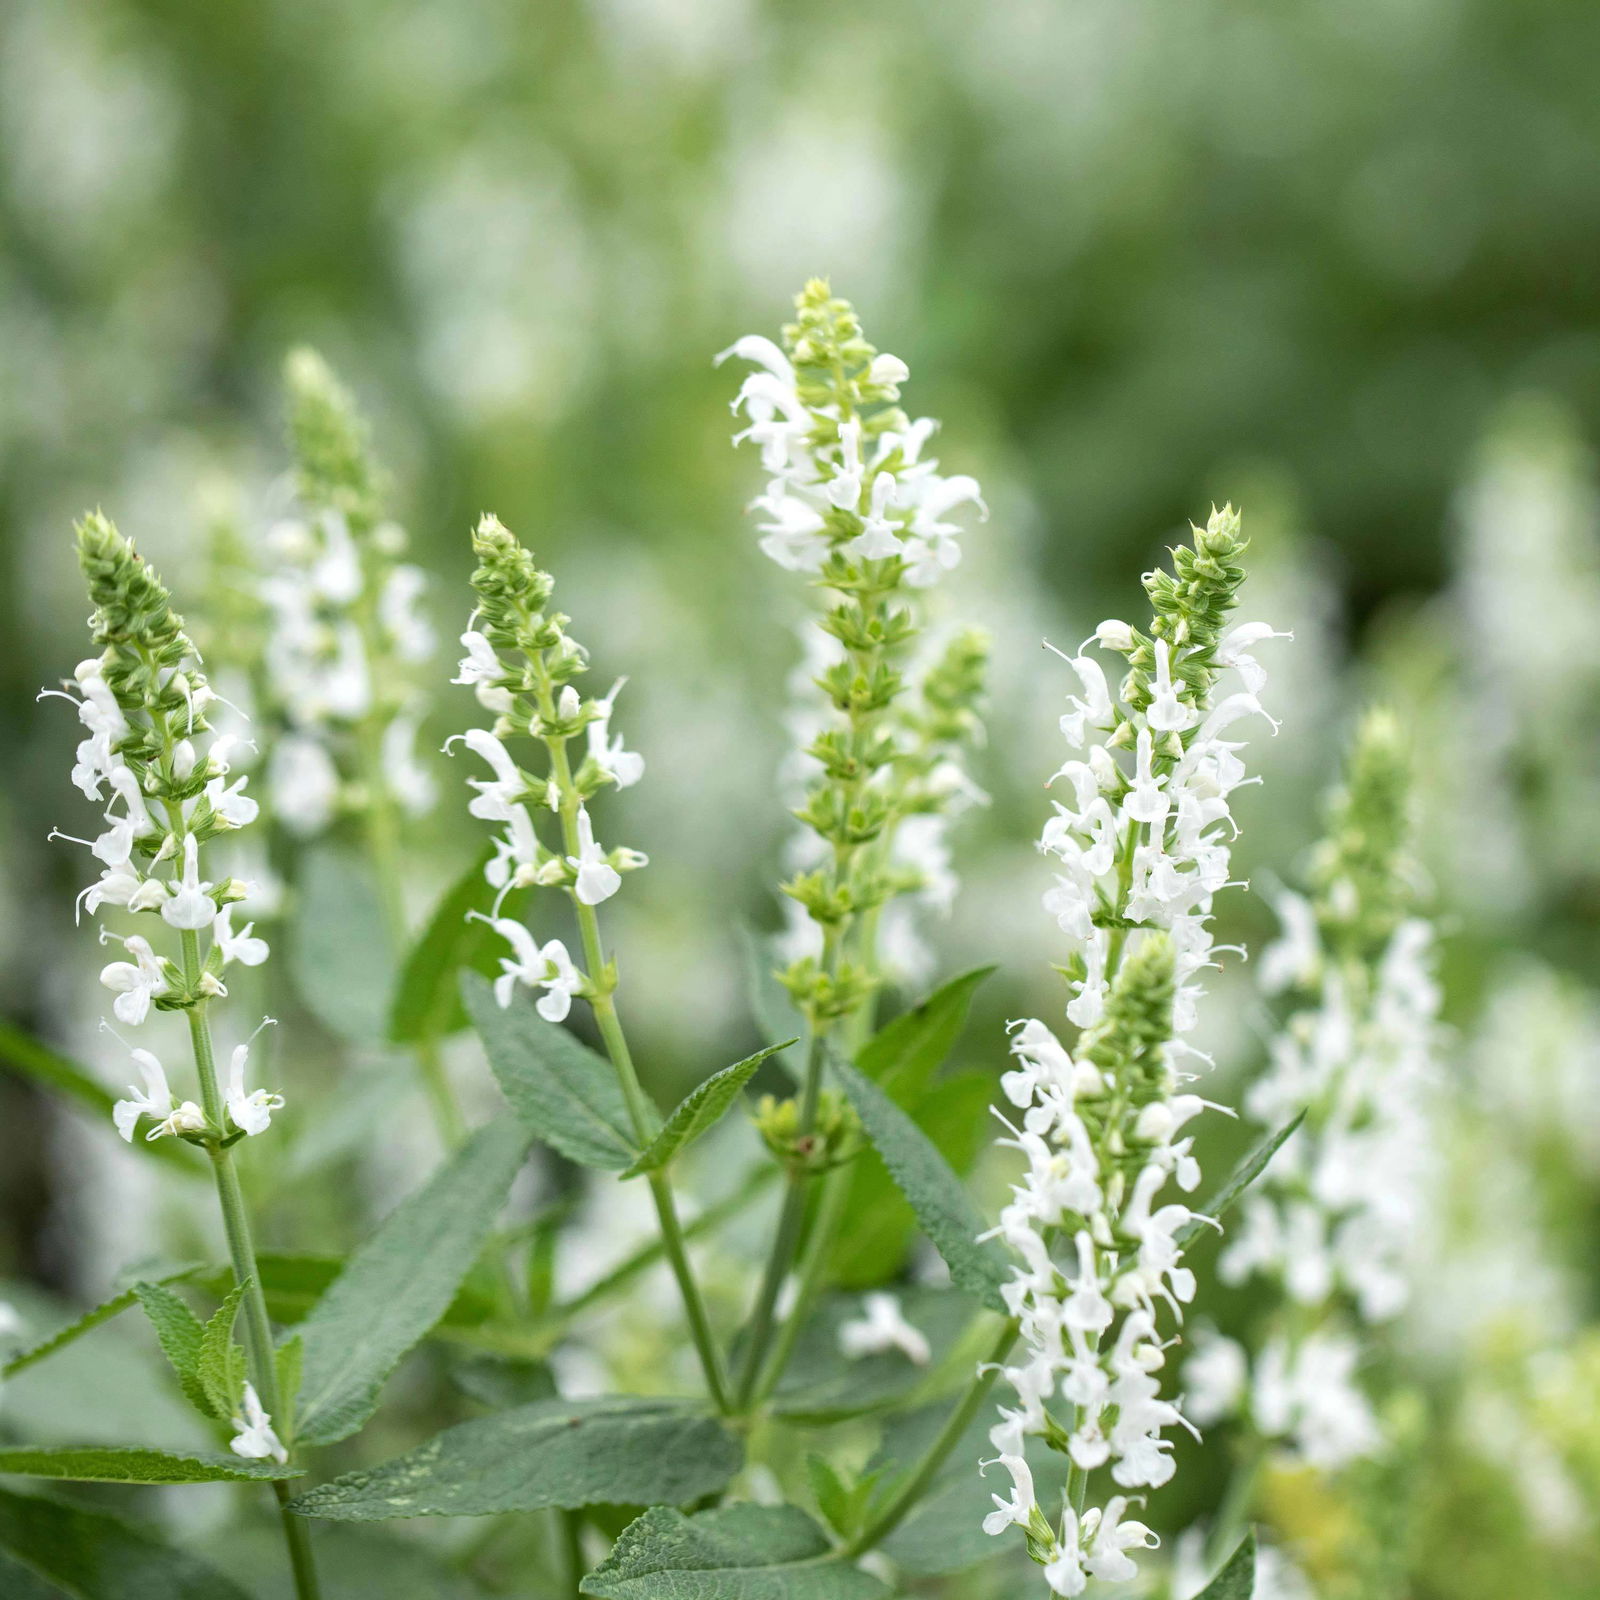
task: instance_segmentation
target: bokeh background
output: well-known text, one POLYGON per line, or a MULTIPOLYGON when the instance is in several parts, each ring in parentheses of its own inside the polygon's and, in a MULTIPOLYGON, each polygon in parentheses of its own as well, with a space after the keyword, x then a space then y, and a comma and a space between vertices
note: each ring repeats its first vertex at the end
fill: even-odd
MULTIPOLYGON (((963 900, 937 938, 946 969, 997 958, 1004 967, 966 1044, 974 1063, 998 1056, 998 1021, 1048 991, 1049 930, 1033 851, 1064 684, 1038 641, 1074 645, 1102 615, 1137 609, 1136 575, 1213 499, 1242 501, 1258 557, 1249 610, 1296 629, 1267 702, 1285 721, 1244 812, 1247 871, 1292 879, 1355 710, 1376 696, 1396 704, 1413 736, 1463 1110, 1439 1138, 1460 1170, 1452 1237, 1412 1344, 1449 1376, 1412 1593, 1591 1595, 1600 1460, 1570 1420, 1597 1414, 1600 1184, 1600 1013, 1589 989, 1600 948, 1600 544, 1590 452, 1600 421, 1600 10, 1555 0, 1344 0, 1285 7, 1239 0, 883 0, 870 8, 827 0, 257 0, 9 0, 0 16, 0 996, 17 1022, 94 1059, 94 952, 70 919, 79 869, 45 833, 84 826, 66 776, 74 729, 34 695, 83 653, 71 517, 102 504, 204 616, 207 532, 222 515, 259 530, 285 503, 280 362, 290 344, 318 345, 361 395, 446 639, 466 612, 467 528, 490 507, 540 551, 601 670, 631 677, 621 723, 651 765, 626 830, 654 859, 617 907, 635 1018, 665 1094, 747 1040, 735 921, 770 927, 785 819, 774 795, 803 591, 759 556, 740 509, 758 485, 753 461, 729 449, 731 380, 710 358, 744 331, 774 331, 802 280, 822 273, 859 305, 872 340, 910 362, 914 411, 941 417, 944 467, 981 477, 992 509, 940 603, 995 637, 990 737, 977 774, 994 801, 962 835, 963 900), (1468 1549, 1441 1536, 1465 1514, 1497 1530, 1468 1549)), ((0 1269, 45 1309, 92 1300, 136 1254, 145 1211, 106 1212, 120 1151, 19 1079, 0 1079, 0 1269)), ((444 761, 445 800, 413 842, 421 908, 477 842, 444 761)), ((1212 1022, 1224 1084, 1257 1064, 1262 1018, 1225 973, 1212 1022)), ((410 1188, 427 1138, 398 1133, 370 1183, 377 1197, 410 1188)), ((429 726, 441 739, 470 717, 465 692, 443 689, 429 726)), ((1271 919, 1242 895, 1226 919, 1257 939, 1271 919)))

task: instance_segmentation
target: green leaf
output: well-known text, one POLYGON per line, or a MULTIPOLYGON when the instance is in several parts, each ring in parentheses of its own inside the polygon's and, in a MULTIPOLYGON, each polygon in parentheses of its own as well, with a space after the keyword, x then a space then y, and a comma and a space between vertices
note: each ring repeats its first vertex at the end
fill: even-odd
POLYGON ((490 913, 496 892, 483 875, 491 853, 487 851, 445 892, 400 969, 389 1017, 388 1036, 392 1042, 410 1044, 434 1040, 465 1028, 469 1022, 459 994, 458 972, 464 967, 487 974, 497 971, 496 955, 501 943, 488 924, 468 912, 490 913))
POLYGON ((1173 1237, 1180 1246, 1188 1244, 1206 1223, 1203 1219, 1219 1221, 1241 1195, 1261 1174, 1273 1156, 1298 1128, 1306 1116, 1306 1110, 1302 1108, 1288 1123, 1260 1140, 1237 1165, 1223 1185, 1196 1208, 1196 1215, 1175 1231, 1173 1237))
MULTIPOLYGON (((22 1350, 0 1366, 0 1378, 9 1378, 71 1344, 94 1328, 110 1320, 136 1303, 136 1288, 129 1288, 113 1296, 32 1346, 22 1350)), ((171 1283, 193 1275, 200 1268, 188 1267, 162 1277, 159 1283, 171 1283)))
POLYGON ((807 1475, 813 1495, 825 1520, 839 1537, 848 1541, 862 1526, 875 1489, 883 1475, 882 1469, 863 1472, 859 1475, 842 1474, 823 1456, 812 1452, 806 1456, 807 1475))
POLYGON ((298 1399, 303 1380, 304 1356, 304 1338, 297 1333, 279 1344, 274 1353, 274 1363, 282 1415, 274 1419, 280 1436, 284 1440, 291 1440, 297 1432, 296 1418, 298 1399))
POLYGON ((300 864, 298 906, 289 947, 289 964, 298 991, 316 1017, 337 1036, 362 1044, 382 1040, 386 1035, 394 964, 391 937, 372 877, 363 860, 352 852, 329 844, 309 848, 300 864))
POLYGON ((246 1374, 244 1354, 232 1336, 238 1309, 251 1280, 247 1280, 232 1287, 220 1306, 203 1327, 195 1374, 206 1401, 209 1414, 224 1422, 239 1411, 246 1374))
POLYGON ((83 1447, 55 1446, 0 1449, 0 1473, 85 1482, 172 1484, 290 1478, 300 1469, 270 1461, 250 1461, 233 1455, 172 1453, 153 1448, 109 1446, 83 1447))
POLYGON ((290 1508, 306 1516, 363 1521, 434 1515, 479 1516, 556 1506, 570 1509, 596 1503, 689 1502, 721 1489, 742 1464, 742 1446, 714 1418, 681 1401, 624 1397, 541 1401, 456 1425, 406 1455, 318 1486, 294 1501, 290 1508))
MULTIPOLYGON (((838 1287, 867 1288, 895 1278, 903 1268, 916 1232, 916 1218, 880 1158, 869 1150, 851 1166, 849 1190, 829 1272, 838 1287)), ((940 1077, 910 1102, 893 1095, 959 1175, 968 1172, 988 1137, 993 1122, 987 1111, 996 1085, 991 1071, 973 1071, 940 1077)))
POLYGON ((1257 1545, 1255 1531, 1250 1529, 1223 1567, 1207 1586, 1194 1600, 1251 1600, 1255 1590, 1256 1557, 1257 1545))
POLYGON ((527 1152, 528 1136, 518 1125, 504 1119, 479 1130, 420 1191, 403 1202, 357 1250, 299 1328, 305 1343, 304 1380, 298 1412, 297 1437, 312 1444, 326 1444, 348 1436, 362 1426, 375 1408, 381 1387, 406 1353, 440 1320, 471 1268, 527 1152))
POLYGON ((879 1087, 849 1063, 835 1059, 834 1067, 866 1132, 922 1226, 950 1269, 952 1282, 993 1309, 1005 1311, 999 1288, 1009 1275, 1003 1255, 992 1241, 978 1242, 987 1225, 953 1170, 926 1134, 879 1087))
POLYGON ((187 1305, 175 1293, 157 1283, 139 1282, 133 1289, 155 1331, 162 1350, 178 1377, 185 1396, 204 1415, 215 1416, 200 1370, 205 1328, 187 1305))
POLYGON ((903 1102, 908 1094, 918 1093, 949 1055, 964 1025, 975 990, 995 969, 989 966, 972 970, 947 983, 917 1005, 890 1021, 862 1047, 855 1060, 860 1070, 903 1102))
POLYGON ((66 1591, 46 1582, 11 1558, 0 1547, 0 1593, 8 1600, 61 1600, 66 1591))
MULTIPOLYGON (((118 1097, 106 1089, 89 1070, 67 1058, 9 1022, 0 1021, 0 1061, 17 1075, 61 1093, 82 1110, 112 1127, 112 1108, 118 1097)), ((194 1152, 180 1141, 134 1139, 131 1148, 195 1178, 205 1175, 205 1164, 197 1161, 194 1152)))
POLYGON ((906 1400, 953 1349, 972 1322, 972 1306, 965 1296, 945 1288, 913 1287, 895 1292, 905 1319, 928 1339, 931 1351, 930 1365, 920 1367, 897 1349, 855 1357, 846 1356, 841 1348, 840 1328, 864 1314, 860 1295, 836 1295, 825 1298, 802 1328, 771 1404, 776 1415, 817 1424, 887 1409, 906 1400))
MULTIPOLYGON (((245 1592, 200 1559, 164 1544, 150 1533, 98 1511, 53 1500, 0 1491, 0 1546, 30 1571, 77 1600, 247 1600, 245 1592)), ((9 1600, 32 1600, 35 1591, 12 1586, 5 1571, 0 1568, 0 1587, 9 1600)), ((55 1593, 40 1586, 39 1595, 55 1593)))
POLYGON ((876 1577, 833 1557, 828 1540, 816 1523, 797 1507, 737 1504, 689 1516, 662 1506, 652 1507, 623 1531, 605 1562, 581 1581, 580 1593, 608 1600, 877 1600, 889 1593, 876 1577))
POLYGON ((718 1072, 698 1086, 675 1109, 660 1132, 641 1155, 618 1175, 623 1179, 639 1176, 666 1166, 677 1154, 715 1125, 734 1103, 744 1086, 765 1059, 799 1041, 793 1038, 768 1046, 739 1062, 718 1072))
POLYGON ((477 974, 465 974, 461 983, 467 1007, 504 1094, 521 1121, 537 1137, 580 1165, 616 1171, 629 1167, 639 1154, 631 1134, 627 1107, 612 1064, 589 1049, 563 1028, 539 1017, 529 997, 518 993, 506 1009, 496 1003, 489 984, 477 974))
POLYGON ((553 1373, 545 1362, 532 1360, 485 1355, 468 1359, 451 1369, 450 1379, 462 1392, 483 1405, 498 1411, 556 1398, 558 1393, 553 1373))

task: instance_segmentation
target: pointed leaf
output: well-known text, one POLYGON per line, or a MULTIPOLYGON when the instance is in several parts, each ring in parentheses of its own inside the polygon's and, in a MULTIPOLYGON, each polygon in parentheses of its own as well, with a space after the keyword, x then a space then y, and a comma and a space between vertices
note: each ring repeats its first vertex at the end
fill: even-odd
MULTIPOLYGON (((15 1074, 63 1094, 81 1110, 112 1127, 112 1107, 118 1097, 103 1086, 91 1072, 9 1022, 0 1020, 0 1064, 10 1068, 15 1074)), ((196 1160, 195 1153, 181 1141, 135 1139, 130 1148, 196 1178, 205 1175, 205 1164, 196 1160)))
POLYGON ((1194 1217, 1175 1231, 1173 1238, 1180 1245, 1187 1245, 1205 1224, 1202 1218, 1219 1221, 1241 1195, 1262 1173, 1273 1156, 1298 1128, 1307 1112, 1303 1108, 1288 1123, 1260 1140, 1237 1165, 1222 1187, 1200 1204, 1194 1217))
POLYGON ((630 1165, 638 1154, 631 1132, 628 1111, 613 1066, 560 1026, 541 1019, 527 995, 517 994, 508 1008, 498 1006, 489 984, 478 974, 464 974, 462 985, 467 1008, 504 1094, 521 1121, 537 1137, 579 1164, 618 1172, 630 1165))
POLYGON ((636 1177, 664 1167, 682 1150, 707 1131, 729 1110, 750 1078, 767 1058, 797 1042, 793 1037, 779 1044, 771 1045, 706 1079, 680 1103, 647 1149, 629 1166, 618 1175, 622 1178, 636 1177))
POLYGON ((156 1333, 159 1344, 177 1376, 186 1398, 204 1415, 216 1416, 200 1375, 205 1326, 176 1294, 156 1283, 140 1282, 133 1289, 156 1333))
MULTIPOLYGON (((136 1295, 134 1287, 120 1292, 35 1344, 19 1352, 0 1366, 0 1378, 9 1378, 71 1344, 94 1328, 115 1317, 135 1303, 136 1295)), ((200 1270, 197 1266, 190 1266, 164 1276, 157 1281, 164 1284, 179 1281, 192 1276, 200 1270)))
POLYGON ((919 1223, 950 1269, 952 1282, 993 1309, 1005 1311, 999 1288, 1009 1276, 1004 1256, 992 1241, 978 1242, 987 1225, 953 1170, 926 1134, 879 1087, 849 1063, 835 1059, 834 1068, 871 1141, 918 1218, 919 1223))
POLYGON ((689 1502, 721 1489, 742 1464, 742 1447, 717 1421, 692 1405, 675 1400, 606 1397, 589 1399, 540 1401, 454 1426, 404 1456, 316 1487, 292 1502, 291 1509, 308 1516, 364 1521, 433 1515, 478 1516, 555 1506, 573 1508, 596 1503, 635 1504, 689 1502))
POLYGON ((1252 1600, 1255 1590, 1256 1559, 1257 1545, 1255 1531, 1250 1529, 1224 1566, 1201 1593, 1195 1596, 1193 1600, 1252 1600))
POLYGON ((363 860, 347 849, 321 844, 307 851, 299 873, 299 902, 289 945, 289 963, 298 991, 316 1017, 337 1036, 362 1044, 384 1039, 395 965, 391 937, 371 874, 363 860))
POLYGON ((529 1140, 525 1131, 507 1118, 479 1130, 422 1190, 402 1203, 353 1255, 302 1324, 305 1374, 296 1430, 301 1441, 323 1445, 345 1437, 362 1426, 377 1404, 378 1392, 403 1356, 440 1320, 470 1270, 524 1160, 529 1140))
POLYGON ((496 954, 503 945, 486 922, 467 914, 471 912, 489 913, 497 892, 483 876, 491 854, 486 851, 443 895, 423 931, 409 951, 399 973, 389 1017, 388 1037, 396 1043, 416 1043, 437 1039, 465 1028, 469 1022, 460 997, 458 974, 463 967, 488 974, 496 971, 496 954))
POLYGON ((269 1461, 251 1461, 233 1455, 173 1453, 151 1448, 110 1446, 84 1447, 56 1446, 0 1449, 0 1474, 89 1482, 174 1484, 292 1478, 298 1469, 269 1461))
MULTIPOLYGON (((57 1589, 38 1588, 40 1596, 63 1591, 75 1600, 248 1600, 244 1591, 197 1557, 166 1545, 152 1534, 101 1512, 52 1500, 0 1491, 0 1548, 57 1589)), ((0 1568, 0 1590, 11 1600, 32 1600, 35 1590, 12 1586, 5 1568, 0 1568)))
POLYGON ((892 1020, 861 1048, 856 1060, 860 1070, 903 1102, 908 1094, 919 1092, 950 1053, 966 1021, 971 1000, 979 985, 996 969, 990 966, 969 971, 941 987, 920 1003, 892 1020))
POLYGON ((203 1328, 196 1369, 197 1378, 207 1402, 208 1414, 225 1421, 239 1411, 245 1379, 244 1354, 232 1337, 238 1308, 251 1280, 246 1280, 233 1287, 203 1328))
POLYGON ((797 1508, 743 1503, 689 1516, 662 1506, 652 1507, 623 1531, 605 1562, 581 1581, 580 1593, 608 1600, 808 1600, 878 1600, 889 1592, 876 1577, 833 1557, 828 1540, 816 1523, 797 1508))

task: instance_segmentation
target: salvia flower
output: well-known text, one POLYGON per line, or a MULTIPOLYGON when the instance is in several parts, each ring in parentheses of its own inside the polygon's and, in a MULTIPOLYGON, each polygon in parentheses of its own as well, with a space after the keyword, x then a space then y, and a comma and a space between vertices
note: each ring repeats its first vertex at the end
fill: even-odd
POLYGON ((1292 994, 1296 1006, 1271 1042, 1268 1067, 1246 1095, 1246 1110, 1263 1127, 1280 1126, 1304 1107, 1307 1117, 1242 1203, 1242 1222, 1220 1260, 1221 1276, 1234 1284, 1259 1275, 1276 1284, 1283 1303, 1245 1381, 1221 1390, 1205 1381, 1222 1369, 1215 1343, 1198 1378, 1210 1415, 1245 1410, 1259 1436, 1281 1443, 1312 1465, 1334 1469, 1381 1446, 1381 1431, 1356 1375, 1359 1327, 1391 1321, 1406 1305, 1411 1245, 1425 1219, 1432 1101, 1437 1070, 1439 989, 1434 979, 1432 927, 1415 913, 1420 877, 1411 839, 1407 765, 1400 729, 1391 714, 1376 710, 1359 727, 1344 784, 1332 796, 1329 833, 1313 856, 1309 898, 1285 890, 1276 898, 1284 935, 1264 955, 1260 982, 1270 992, 1292 994))
MULTIPOLYGON (((78 527, 78 553, 94 607, 90 625, 102 655, 82 662, 59 693, 74 703, 89 737, 79 746, 73 780, 87 798, 104 805, 104 833, 85 843, 101 872, 78 898, 91 916, 109 908, 147 919, 144 933, 99 935, 122 951, 99 974, 119 1023, 139 1028, 154 1010, 190 1011, 224 995, 230 965, 259 966, 270 952, 248 924, 236 934, 231 917, 251 887, 232 877, 208 878, 204 858, 208 845, 255 822, 257 809, 243 778, 229 779, 229 737, 213 735, 207 714, 216 701, 165 587, 111 522, 95 513, 78 527)), ((206 1110, 173 1094, 159 1059, 146 1049, 132 1050, 144 1084, 114 1105, 113 1120, 120 1135, 130 1140, 141 1121, 152 1123, 146 1138, 175 1134, 220 1138, 263 1129, 282 1097, 242 1088, 243 1056, 236 1054, 227 1102, 206 1110)))
POLYGON ((1226 629, 1243 575, 1237 514, 1227 507, 1174 553, 1174 568, 1144 578, 1155 613, 1148 634, 1115 619, 1099 625, 1093 643, 1125 661, 1115 686, 1096 656, 1081 652, 1068 660, 1077 682, 1061 724, 1071 754, 1050 782, 1063 792, 1039 842, 1057 869, 1044 903, 1069 941, 1067 1037, 1037 1018, 1012 1024, 1013 1067, 1001 1082, 1018 1122, 1002 1141, 1028 1163, 994 1231, 1016 1258, 1005 1298, 1022 1332, 1018 1355, 1001 1372, 1015 1396, 990 1434, 998 1465, 1011 1474, 1014 1491, 984 1524, 992 1534, 1020 1525, 1053 1593, 1079 1595, 1091 1578, 1120 1583, 1137 1575, 1131 1552, 1156 1542, 1148 1527, 1127 1517, 1127 1494, 1088 1505, 1090 1475, 1104 1470, 1118 1491, 1160 1487, 1174 1472, 1169 1429, 1187 1422, 1160 1382, 1169 1342, 1160 1331, 1196 1294, 1179 1239, 1196 1215, 1169 1187, 1189 1195, 1201 1181, 1187 1126, 1207 1102, 1183 1089, 1204 972, 1214 963, 1209 921, 1214 894, 1229 883, 1230 793, 1247 780, 1236 725, 1262 716, 1260 669, 1250 652, 1273 633, 1257 623, 1226 629), (1056 1519, 1035 1502, 1024 1450, 1028 1438, 1040 1438, 1070 1459, 1070 1495, 1056 1519), (1218 695, 1219 679, 1231 666, 1246 686, 1218 695))
POLYGON ((383 481, 370 453, 366 427, 349 394, 315 351, 291 352, 286 365, 291 434, 298 468, 296 515, 270 528, 265 542, 270 565, 259 586, 269 614, 269 637, 262 655, 267 702, 278 729, 267 766, 275 817, 291 832, 306 838, 323 832, 340 814, 390 806, 412 816, 429 810, 436 796, 432 777, 415 757, 419 696, 416 669, 432 657, 436 640, 421 607, 427 579, 421 568, 400 560, 406 545, 404 531, 383 516, 383 481))
POLYGON ((485 877, 499 893, 491 925, 512 947, 493 988, 500 1005, 508 1006, 518 984, 543 991, 537 1009, 550 1022, 566 1018, 573 995, 586 993, 595 975, 580 973, 559 939, 538 945, 522 923, 499 915, 499 905, 512 890, 534 886, 562 888, 580 905, 593 907, 617 893, 624 873, 647 864, 643 853, 624 847, 605 848, 597 839, 587 803, 605 786, 628 787, 643 775, 643 758, 627 749, 611 723, 620 682, 602 699, 585 699, 572 681, 587 668, 586 652, 566 634, 567 617, 547 609, 554 583, 496 517, 484 516, 472 537, 479 564, 471 579, 479 601, 461 641, 465 651, 455 683, 472 686, 479 704, 496 715, 493 725, 453 736, 486 764, 491 776, 466 780, 475 793, 468 812, 503 827, 485 877), (518 764, 506 741, 531 740, 544 751, 546 771, 537 777, 518 764), (541 839, 536 818, 558 835, 552 845, 541 839), (582 758, 575 763, 569 745, 581 739, 582 758))
POLYGON ((905 977, 925 964, 899 896, 947 911, 956 887, 944 841, 948 820, 979 793, 961 771, 960 756, 976 732, 988 643, 970 629, 929 647, 919 595, 959 562, 959 508, 985 509, 974 478, 941 476, 925 450, 936 423, 910 420, 897 404, 906 364, 866 343, 853 308, 814 279, 796 299, 796 320, 783 331, 783 348, 763 336, 745 336, 721 354, 754 364, 733 404, 750 424, 736 439, 755 442, 771 481, 755 502, 764 551, 785 568, 814 575, 829 597, 792 722, 804 747, 794 811, 804 829, 789 857, 796 870, 783 889, 798 908, 784 954, 791 960, 783 980, 816 1024, 863 1012, 886 961, 905 977))

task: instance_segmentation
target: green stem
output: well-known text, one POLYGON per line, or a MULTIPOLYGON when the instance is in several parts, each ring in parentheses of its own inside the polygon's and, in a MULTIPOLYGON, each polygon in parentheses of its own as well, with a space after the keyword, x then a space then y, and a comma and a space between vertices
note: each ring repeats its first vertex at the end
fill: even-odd
POLYGON ((1231 1553, 1250 1511, 1264 1459, 1263 1441, 1253 1432, 1238 1441, 1232 1470, 1206 1539, 1205 1552, 1208 1567, 1215 1567, 1231 1553))
MULTIPOLYGON (((246 1286, 242 1301, 245 1341, 254 1386, 265 1411, 280 1425, 286 1421, 277 1382, 275 1349, 266 1302, 257 1267, 245 1201, 231 1149, 213 1141, 208 1146, 235 1284, 246 1286)), ((215 1053, 204 1001, 189 1007, 187 1014, 202 1104, 209 1122, 220 1131, 224 1126, 224 1105, 217 1079, 215 1053)), ((285 1509, 289 1495, 283 1484, 274 1485, 299 1600, 319 1600, 320 1594, 306 1522, 285 1509)), ((197 931, 182 931, 182 952, 186 983, 191 991, 198 985, 203 969, 197 931)))
MULTIPOLYGON (((589 1001, 608 1055, 617 1074, 635 1134, 641 1146, 653 1137, 660 1119, 640 1083, 613 998, 596 910, 572 895, 584 953, 587 974, 594 991, 589 1001)), ((684 1235, 669 1178, 662 1170, 647 1175, 663 1246, 677 1283, 711 1398, 720 1412, 730 1411, 728 1389, 717 1344, 705 1303, 688 1258, 684 1235)), ((569 797, 560 814, 567 855, 577 857, 580 847, 577 829, 578 799, 563 741, 550 740, 553 774, 563 796, 569 797)))
POLYGON ((1018 1334, 1019 1322, 1009 1318, 986 1360, 980 1365, 965 1395, 953 1410, 909 1480, 881 1512, 846 1545, 840 1555, 852 1560, 881 1543, 904 1519, 924 1496, 950 1453, 974 1419, 998 1376, 999 1370, 1018 1334))
POLYGON ((848 1164, 831 1171, 824 1181, 821 1196, 797 1275, 797 1294, 764 1363, 750 1403, 759 1406, 773 1392, 785 1371, 799 1334, 819 1295, 850 1186, 852 1168, 848 1164))

